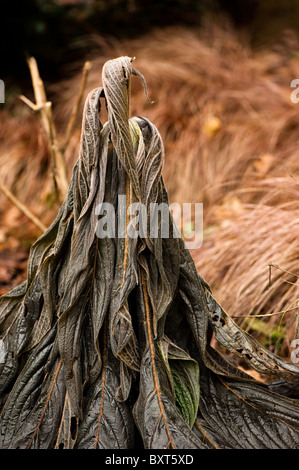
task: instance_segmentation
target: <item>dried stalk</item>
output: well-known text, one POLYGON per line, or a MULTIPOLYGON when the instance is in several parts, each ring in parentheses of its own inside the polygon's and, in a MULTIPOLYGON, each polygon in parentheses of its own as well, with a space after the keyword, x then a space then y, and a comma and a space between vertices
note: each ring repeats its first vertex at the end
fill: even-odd
MULTIPOLYGON (((50 149, 53 175, 56 192, 59 203, 63 202, 67 194, 69 184, 67 176, 67 171, 65 157, 65 151, 69 143, 74 126, 81 104, 87 80, 88 73, 91 67, 90 61, 85 63, 83 69, 81 82, 77 100, 74 106, 70 117, 62 144, 58 142, 57 132, 52 111, 52 103, 47 100, 46 94, 43 82, 40 76, 36 60, 32 56, 28 60, 28 64, 30 71, 36 104, 23 95, 20 95, 20 99, 33 110, 40 112, 42 124, 46 133, 48 140, 50 149)), ((29 208, 16 198, 10 190, 0 181, 0 191, 30 220, 44 233, 48 228, 32 213, 29 208)))
POLYGON ((89 71, 91 67, 91 64, 88 60, 84 65, 82 72, 80 87, 77 98, 72 111, 71 116, 68 123, 67 128, 65 133, 64 142, 61 147, 62 151, 64 152, 67 147, 69 143, 74 126, 82 101, 87 81, 89 71))
POLYGON ((0 189, 7 198, 32 222, 43 232, 46 231, 47 227, 26 207, 23 203, 18 200, 4 184, 0 181, 0 189))
MULTIPOLYGON (((91 66, 90 62, 86 62, 83 68, 81 82, 77 100, 74 106, 66 131, 63 141, 63 144, 59 144, 58 140, 57 133, 52 111, 52 103, 47 100, 46 94, 43 82, 40 76, 36 60, 32 56, 28 60, 28 64, 31 76, 36 104, 23 95, 19 98, 33 110, 40 112, 42 124, 46 133, 48 139, 50 150, 54 183, 59 203, 63 202, 67 194, 69 184, 67 176, 67 171, 65 157, 65 151, 69 143, 74 126, 76 118, 78 114, 83 97, 84 91, 86 85, 88 73, 91 66)), ((0 181, 0 189, 7 198, 30 220, 43 232, 48 228, 31 212, 29 208, 16 198, 8 188, 0 181)))
POLYGON ((57 195, 58 202, 62 203, 67 195, 69 182, 67 175, 67 170, 65 158, 65 151, 69 143, 74 126, 75 121, 79 111, 83 96, 87 80, 88 73, 90 69, 90 62, 86 62, 83 68, 82 74, 82 78, 77 100, 74 106, 66 131, 62 145, 58 139, 58 134, 53 117, 52 108, 52 104, 47 98, 44 85, 39 73, 37 63, 34 57, 28 58, 28 64, 31 76, 36 104, 21 94, 20 99, 32 109, 40 112, 42 124, 46 133, 49 143, 51 158, 54 183, 57 195))

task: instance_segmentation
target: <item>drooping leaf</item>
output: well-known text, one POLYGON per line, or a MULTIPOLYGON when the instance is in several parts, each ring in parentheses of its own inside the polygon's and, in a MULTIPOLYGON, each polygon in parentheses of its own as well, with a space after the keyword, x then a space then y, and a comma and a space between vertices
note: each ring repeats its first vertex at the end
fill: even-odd
MULTIPOLYGON (((182 406, 178 411, 176 405, 176 394, 175 387, 179 381, 169 376, 169 365, 164 363, 168 360, 165 357, 167 349, 164 344, 158 348, 154 340, 153 335, 151 317, 151 309, 147 291, 146 276, 142 273, 142 292, 140 295, 143 300, 140 307, 143 315, 142 323, 144 326, 144 333, 146 340, 146 346, 142 360, 140 375, 140 387, 139 396, 133 410, 135 421, 141 433, 145 447, 153 449, 158 448, 170 449, 179 448, 205 448, 205 446, 194 434, 188 424, 181 416, 179 410, 182 414, 182 406)), ((179 354, 173 346, 171 356, 172 357, 179 354)), ((183 353, 179 352, 182 358, 183 353)))
POLYGON ((189 356, 189 354, 185 351, 177 346, 166 337, 164 337, 158 344, 160 352, 165 364, 169 367, 169 375, 173 386, 177 410, 190 427, 192 428, 196 418, 199 404, 200 388, 199 383, 199 366, 197 362, 189 356))
POLYGON ((120 58, 109 61, 104 65, 102 74, 104 90, 107 101, 108 114, 109 118, 109 123, 111 127, 111 139, 118 157, 126 170, 131 181, 137 199, 140 199, 140 184, 136 167, 136 162, 133 149, 133 144, 130 133, 129 122, 129 97, 130 77, 132 73, 132 69, 131 65, 132 59, 128 57, 120 57, 120 58))
POLYGON ((298 448, 299 444, 298 437, 299 425, 296 417, 298 412, 298 404, 296 400, 291 400, 272 393, 265 386, 251 382, 239 382, 218 376, 205 369, 203 374, 204 378, 201 382, 201 392, 200 415, 203 419, 206 434, 216 447, 232 449, 275 449, 298 448))
POLYGON ((92 449, 125 449, 134 447, 134 429, 133 418, 128 405, 126 402, 117 400, 116 392, 120 385, 120 376, 119 365, 117 361, 113 356, 109 347, 106 331, 105 329, 103 337, 103 360, 101 372, 90 388, 88 394, 87 401, 82 422, 79 429, 78 436, 76 440, 75 448, 92 449))
POLYGON ((284 361, 261 345, 258 341, 249 334, 243 330, 232 320, 215 300, 211 293, 205 290, 206 294, 208 309, 209 323, 215 332, 216 339, 229 350, 233 352, 238 356, 244 358, 253 368, 259 372, 270 375, 276 374, 283 378, 289 382, 299 383, 298 367, 294 364, 284 361))
POLYGON ((192 431, 187 422, 181 416, 176 407, 175 398, 173 395, 168 381, 166 369, 162 361, 157 356, 153 364, 152 352, 148 349, 144 354, 141 365, 140 386, 140 394, 134 408, 134 418, 142 437, 145 448, 152 449, 181 449, 206 448, 205 444, 200 441, 192 431))
POLYGON ((55 338, 56 329, 52 329, 36 349, 32 352, 17 379, 11 391, 1 412, 0 425, 1 430, 0 435, 0 448, 47 448, 53 446, 58 423, 57 419, 59 415, 58 411, 64 399, 65 387, 63 379, 62 364, 60 359, 56 353, 51 360, 51 356, 53 349, 53 342, 55 338))

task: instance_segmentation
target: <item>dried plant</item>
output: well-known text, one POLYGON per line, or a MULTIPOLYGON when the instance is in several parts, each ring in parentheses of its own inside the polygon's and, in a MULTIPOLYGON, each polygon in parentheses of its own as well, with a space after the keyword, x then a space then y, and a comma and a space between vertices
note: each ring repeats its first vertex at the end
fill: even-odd
MULTIPOLYGON (((296 182, 298 175, 299 122, 297 105, 291 102, 290 77, 298 77, 299 70, 298 61, 294 53, 299 38, 287 31, 285 47, 252 52, 246 37, 241 37, 227 25, 218 26, 207 22, 200 30, 169 28, 165 31, 157 30, 145 39, 119 43, 113 40, 108 44, 98 38, 100 50, 104 52, 104 57, 94 58, 95 72, 90 75, 90 86, 94 86, 97 80, 96 66, 102 64, 106 55, 132 50, 135 55, 140 56, 140 67, 146 76, 156 106, 151 107, 145 103, 144 112, 157 125, 165 143, 166 153, 164 176, 171 202, 203 202, 205 231, 203 248, 191 252, 199 270, 212 285, 227 309, 235 315, 248 316, 253 313, 273 313, 294 307, 299 296, 297 285, 283 283, 283 270, 275 270, 277 281, 267 290, 269 264, 275 263, 285 270, 297 273, 298 254, 293 241, 296 237, 298 188, 296 182), (283 222, 278 222, 281 213, 283 222)), ((285 315, 274 315, 271 320, 274 333, 282 321, 286 333, 280 338, 283 344, 281 352, 286 358, 291 354, 290 343, 296 332, 295 309, 285 315)), ((68 112, 71 85, 66 81, 67 90, 62 95, 61 116, 68 112)), ((133 93, 132 106, 133 112, 140 113, 134 106, 139 103, 142 89, 136 85, 132 89, 133 93)), ((260 340, 269 340, 261 333, 260 340)), ((265 324, 271 319, 261 317, 265 324)))
MULTIPOLYGON (((163 176, 168 189, 170 202, 204 202, 204 247, 192 252, 198 268, 220 297, 225 307, 235 315, 247 316, 255 312, 274 313, 294 305, 299 294, 294 284, 280 283, 279 279, 271 287, 271 300, 265 308, 264 293, 259 302, 260 286, 256 282, 256 273, 261 273, 259 279, 266 287, 268 264, 275 263, 287 271, 295 270, 297 255, 295 249, 291 258, 280 256, 276 263, 268 250, 271 245, 278 247, 282 255, 289 250, 290 231, 270 228, 271 208, 276 207, 279 214, 283 211, 284 227, 296 225, 296 212, 298 168, 299 125, 297 105, 290 101, 290 78, 299 75, 298 61, 294 53, 298 39, 288 33, 287 39, 292 45, 280 49, 252 51, 247 38, 238 34, 227 24, 217 25, 207 22, 202 28, 190 30, 174 28, 159 29, 137 40, 116 41, 93 36, 91 42, 93 69, 89 74, 88 89, 97 86, 99 69, 109 57, 131 53, 138 56, 140 69, 146 76, 154 106, 142 99, 143 90, 140 84, 132 82, 131 113, 145 115, 158 127, 164 142, 166 152, 163 176), (247 271, 239 245, 250 253, 256 247, 260 256, 255 256, 247 271), (212 262, 220 254, 229 274, 223 278, 222 264, 212 262), (255 215, 255 234, 246 238, 247 228, 253 222, 253 210, 255 215), (238 307, 228 293, 237 291, 242 294, 238 307), (271 238, 265 243, 264 223, 269 227, 271 238), (235 266, 243 267, 242 276, 235 278, 235 266), (235 247, 229 227, 233 227, 235 247), (288 236, 281 240, 281 235, 286 232, 288 236), (252 288, 248 288, 252 274, 252 288), (254 212, 257 203, 260 209, 254 212)), ((9 117, 4 109, 0 116, 2 133, 0 179, 48 225, 56 216, 57 206, 51 207, 48 203, 52 190, 47 144, 38 122, 28 115, 9 117)), ((71 116, 75 101, 73 90, 78 88, 81 77, 81 71, 71 79, 55 85, 55 119, 60 130, 65 127, 66 118, 71 116)), ((294 329, 291 314, 281 316, 273 315, 271 323, 282 320, 287 332, 281 354, 290 355, 289 345, 294 329)), ((77 125, 65 154, 68 169, 74 165, 78 152, 80 129, 77 125)), ((276 277, 283 278, 283 271, 275 270, 276 277)), ((269 322, 270 318, 265 317, 263 322, 269 322)))
MULTIPOLYGON (((161 173, 164 160, 164 145, 157 129, 147 118, 137 117, 129 119, 130 80, 132 74, 142 75, 131 65, 132 60, 125 56, 105 63, 102 76, 103 86, 88 93, 84 111, 79 159, 75 165, 68 194, 55 221, 32 247, 29 259, 27 280, 0 299, 1 380, 0 448, 133 448, 139 433, 145 448, 166 449, 185 448, 293 448, 299 445, 299 401, 278 393, 282 384, 292 395, 296 394, 299 368, 273 354, 235 324, 215 300, 208 286, 198 273, 183 240, 170 230, 170 238, 161 237, 161 218, 158 238, 148 236, 129 237, 129 230, 132 222, 126 210, 125 237, 98 237, 98 208, 104 201, 114 206, 118 226, 121 220, 118 212, 119 196, 126 195, 128 204, 141 201, 147 209, 151 203, 169 203, 161 173), (279 386, 274 382, 269 385, 259 383, 217 352, 210 344, 211 332, 225 348, 248 361, 255 370, 279 379, 279 386), (103 126, 99 118, 101 96, 105 98, 109 121, 103 126)), ((173 228, 170 211, 166 223, 173 228)), ((150 222, 146 219, 144 230, 150 222)))

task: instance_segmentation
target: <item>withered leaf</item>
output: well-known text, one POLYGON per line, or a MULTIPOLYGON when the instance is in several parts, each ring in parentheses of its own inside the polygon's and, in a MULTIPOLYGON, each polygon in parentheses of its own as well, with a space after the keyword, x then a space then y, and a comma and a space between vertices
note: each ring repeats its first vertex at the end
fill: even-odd
POLYGON ((105 330, 103 337, 103 362, 101 372, 89 389, 83 419, 80 425, 77 440, 76 438, 75 448, 84 449, 107 449, 111 448, 116 449, 125 449, 134 447, 134 424, 132 414, 128 402, 117 400, 116 391, 120 385, 120 363, 113 356, 108 346, 106 332, 105 330))

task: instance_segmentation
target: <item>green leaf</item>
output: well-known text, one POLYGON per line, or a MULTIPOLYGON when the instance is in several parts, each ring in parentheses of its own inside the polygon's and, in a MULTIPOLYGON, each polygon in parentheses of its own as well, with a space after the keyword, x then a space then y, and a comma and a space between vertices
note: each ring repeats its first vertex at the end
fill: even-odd
POLYGON ((188 425, 192 428, 196 418, 198 409, 200 392, 199 381, 199 364, 189 356, 189 355, 182 351, 184 356, 179 358, 173 357, 169 351, 169 358, 170 368, 174 383, 176 405, 179 412, 188 425))

